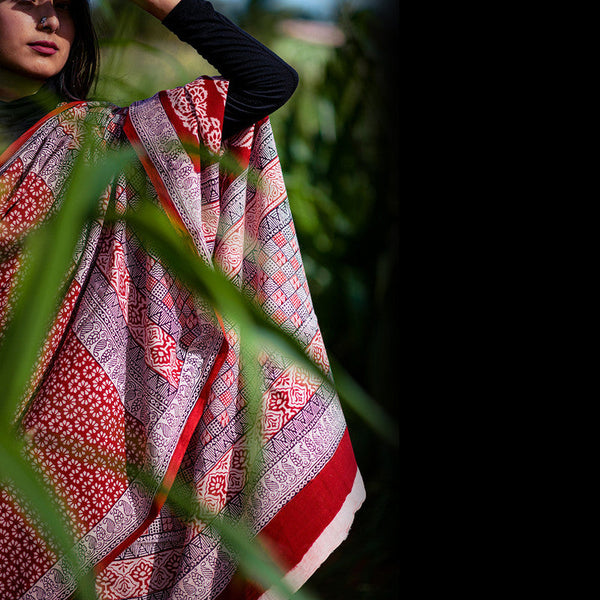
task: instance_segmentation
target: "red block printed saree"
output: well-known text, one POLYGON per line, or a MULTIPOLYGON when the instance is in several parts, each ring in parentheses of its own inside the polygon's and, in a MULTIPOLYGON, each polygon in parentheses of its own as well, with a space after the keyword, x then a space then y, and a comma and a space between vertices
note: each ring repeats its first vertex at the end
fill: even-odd
MULTIPOLYGON (((36 394, 23 419, 30 459, 57 495, 74 532, 84 568, 95 571, 97 595, 103 600, 133 598, 156 599, 275 598, 274 592, 262 589, 236 573, 236 562, 211 524, 183 519, 164 499, 175 478, 188 484, 212 513, 243 521, 269 548, 293 589, 301 586, 346 535, 365 494, 340 406, 333 387, 291 362, 272 356, 262 357, 261 464, 253 483, 248 480, 247 401, 237 330, 179 284, 166 266, 145 250, 122 222, 104 222, 100 216, 89 228, 74 264, 74 275, 42 353, 35 383, 36 394), (140 467, 150 471, 161 487, 151 488, 138 477, 140 467)), ((20 256, 11 250, 14 240, 56 210, 80 146, 83 124, 92 124, 99 149, 133 145, 139 158, 138 167, 116 177, 99 201, 101 215, 110 205, 122 211, 136 204, 137 190, 148 188, 174 224, 188 234, 201 258, 220 269, 285 330, 303 344, 307 353, 327 370, 327 358, 310 297, 269 120, 262 121, 222 144, 221 133, 227 83, 219 78, 201 78, 186 86, 165 92, 124 109, 100 103, 62 104, 14 143, 0 159, 0 326, 8 319, 20 256), (217 158, 226 150, 245 167, 236 177, 225 173, 217 158), (189 149, 203 145, 213 160, 189 149), (258 175, 258 183, 247 176, 249 169, 258 175)), ((0 495, 0 595, 1 599, 69 599, 77 583, 63 561, 40 541, 7 483, 0 495)))

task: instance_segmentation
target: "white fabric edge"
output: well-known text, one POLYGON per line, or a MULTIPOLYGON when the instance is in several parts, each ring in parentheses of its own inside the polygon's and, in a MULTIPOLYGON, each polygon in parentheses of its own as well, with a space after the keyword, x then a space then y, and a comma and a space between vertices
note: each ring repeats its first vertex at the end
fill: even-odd
MULTIPOLYGON (((338 513, 309 549, 299 563, 282 578, 285 584, 295 593, 316 571, 329 556, 347 537, 355 515, 365 499, 366 493, 362 477, 358 469, 352 489, 346 498, 338 513)), ((260 596, 259 600, 285 600, 281 593, 271 588, 260 596)))

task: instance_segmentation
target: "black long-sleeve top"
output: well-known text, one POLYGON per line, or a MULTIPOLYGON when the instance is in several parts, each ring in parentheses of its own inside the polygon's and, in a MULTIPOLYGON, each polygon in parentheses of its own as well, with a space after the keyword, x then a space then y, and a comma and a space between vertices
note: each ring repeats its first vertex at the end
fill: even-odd
MULTIPOLYGON (((184 42, 189 44, 213 66, 224 77, 229 80, 229 90, 225 108, 223 134, 224 139, 277 110, 291 97, 298 84, 298 76, 295 70, 275 54, 224 16, 216 11, 210 2, 203 0, 181 0, 162 22, 184 42)), ((53 108, 45 97, 41 102, 38 94, 11 102, 0 102, 0 137, 11 141, 17 138, 53 108)))
POLYGON ((222 15, 214 10, 210 2, 202 0, 182 0, 162 22, 183 41, 188 43, 229 81, 229 91, 225 108, 223 137, 225 138, 280 108, 292 95, 298 85, 298 76, 295 70, 270 50, 222 15))

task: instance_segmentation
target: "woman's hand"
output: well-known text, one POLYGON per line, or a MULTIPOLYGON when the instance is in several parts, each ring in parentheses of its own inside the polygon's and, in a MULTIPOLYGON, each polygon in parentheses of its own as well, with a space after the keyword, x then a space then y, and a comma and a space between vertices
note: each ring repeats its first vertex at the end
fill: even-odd
POLYGON ((130 0, 132 1, 146 11, 162 21, 181 0, 130 0))

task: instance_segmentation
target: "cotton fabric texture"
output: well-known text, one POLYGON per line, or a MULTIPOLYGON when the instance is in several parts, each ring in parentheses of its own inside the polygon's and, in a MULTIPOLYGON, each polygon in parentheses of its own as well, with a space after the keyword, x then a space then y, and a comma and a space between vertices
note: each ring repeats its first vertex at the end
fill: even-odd
MULTIPOLYGON (((109 208, 122 212, 136 206, 142 188, 151 194, 205 262, 221 270, 272 319, 301 343, 308 354, 328 372, 328 360, 311 300, 269 119, 265 119, 221 143, 227 81, 204 77, 180 88, 166 91, 126 108, 91 102, 64 103, 17 140, 0 158, 0 325, 5 326, 10 311, 20 257, 14 241, 58 209, 73 164, 81 150, 84 129, 93 127, 97 151, 133 145, 139 158, 136 167, 116 176, 99 201, 99 217, 88 228, 73 263, 73 276, 43 351, 33 388, 37 390, 22 422, 30 459, 60 497, 62 507, 76 535, 78 552, 86 568, 95 571, 97 595, 103 600, 134 598, 154 599, 275 598, 274 594, 239 575, 236 561, 210 523, 185 520, 164 500, 175 479, 186 483, 213 514, 243 521, 269 548, 293 589, 300 586, 345 537, 365 494, 340 405, 331 383, 272 353, 257 357, 263 378, 261 423, 249 423, 247 388, 240 360, 240 339, 235 324, 220 318, 206 302, 187 291, 163 263, 144 247, 123 222, 105 222, 103 216, 109 208), (259 426, 262 458, 256 479, 249 481, 248 427, 259 426), (218 160, 225 153, 238 159, 243 173, 233 176, 218 160), (160 485, 148 488, 139 474, 148 470, 160 485)), ((4 599, 69 599, 77 583, 62 559, 44 546, 31 526, 27 510, 16 501, 8 484, 0 494, 0 596, 4 599)))

